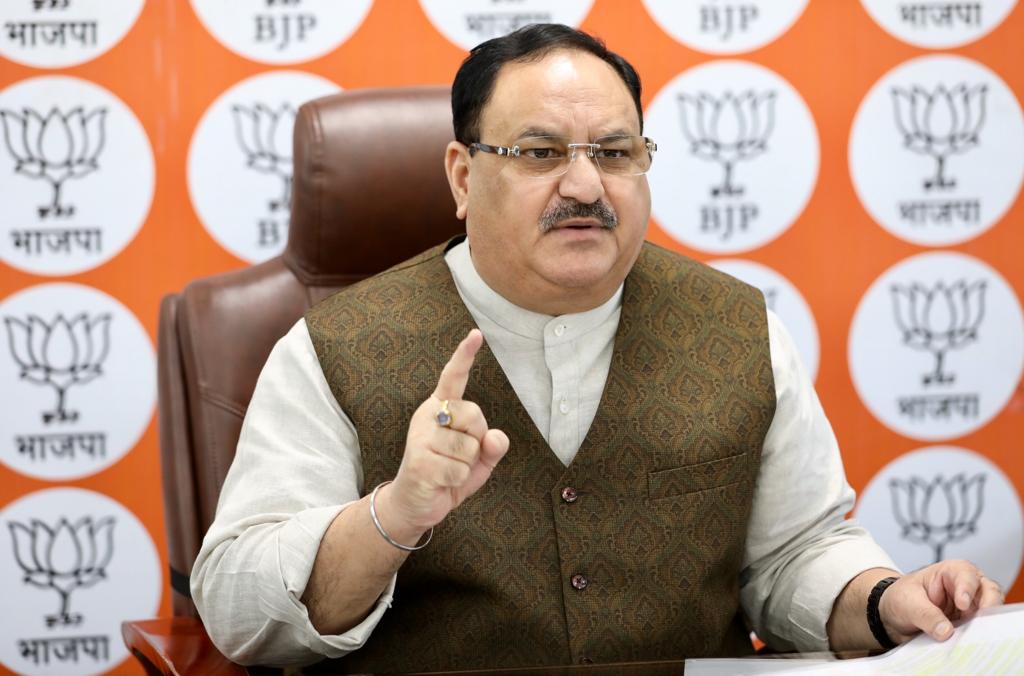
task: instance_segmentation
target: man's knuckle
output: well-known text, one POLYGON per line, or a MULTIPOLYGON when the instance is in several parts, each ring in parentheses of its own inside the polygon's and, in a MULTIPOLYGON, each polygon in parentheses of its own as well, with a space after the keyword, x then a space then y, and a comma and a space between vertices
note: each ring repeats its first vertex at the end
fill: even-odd
POLYGON ((475 439, 471 438, 467 444, 467 450, 465 458, 466 462, 471 465, 477 462, 480 455, 481 448, 479 442, 475 439))
POLYGON ((462 433, 458 433, 454 435, 452 442, 452 451, 454 456, 461 459, 464 458, 470 454, 469 442, 468 436, 462 433))
POLYGON ((467 420, 474 421, 479 418, 483 418, 483 411, 477 403, 470 401, 464 401, 463 404, 465 408, 465 412, 467 417, 467 420))

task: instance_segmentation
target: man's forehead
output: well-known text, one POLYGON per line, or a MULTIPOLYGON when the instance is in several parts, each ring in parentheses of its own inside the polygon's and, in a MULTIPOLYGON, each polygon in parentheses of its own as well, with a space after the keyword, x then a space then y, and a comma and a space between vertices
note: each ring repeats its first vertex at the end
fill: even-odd
POLYGON ((572 125, 582 122, 600 127, 603 133, 638 132, 639 121, 631 92, 622 78, 610 65, 592 54, 576 50, 557 50, 537 60, 505 64, 498 72, 491 96, 481 112, 481 129, 520 134, 545 130, 553 134, 566 134, 572 125))

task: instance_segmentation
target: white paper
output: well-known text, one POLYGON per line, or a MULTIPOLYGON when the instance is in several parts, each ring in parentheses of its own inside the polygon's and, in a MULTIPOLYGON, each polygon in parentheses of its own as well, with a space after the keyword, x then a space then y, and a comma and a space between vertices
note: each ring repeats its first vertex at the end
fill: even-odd
POLYGON ((686 676, 705 676, 761 674, 791 674, 802 676, 853 674, 864 676, 919 676, 939 674, 948 675, 1024 676, 1024 602, 985 610, 973 619, 958 626, 950 640, 938 642, 923 634, 881 656, 838 661, 815 660, 811 663, 800 660, 747 659, 713 659, 685 660, 686 676))
POLYGON ((827 659, 801 658, 785 659, 752 657, 750 658, 695 658, 685 660, 684 672, 686 676, 755 676, 763 674, 779 674, 792 673, 794 662, 802 666, 829 663, 827 659))

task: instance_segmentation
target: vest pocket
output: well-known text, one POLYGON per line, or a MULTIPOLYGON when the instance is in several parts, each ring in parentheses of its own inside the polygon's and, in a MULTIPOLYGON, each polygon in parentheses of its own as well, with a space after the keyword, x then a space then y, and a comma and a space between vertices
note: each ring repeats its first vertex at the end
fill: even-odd
POLYGON ((650 472, 648 476, 648 498, 654 500, 703 491, 724 486, 742 481, 747 477, 747 454, 744 453, 710 461, 650 472))

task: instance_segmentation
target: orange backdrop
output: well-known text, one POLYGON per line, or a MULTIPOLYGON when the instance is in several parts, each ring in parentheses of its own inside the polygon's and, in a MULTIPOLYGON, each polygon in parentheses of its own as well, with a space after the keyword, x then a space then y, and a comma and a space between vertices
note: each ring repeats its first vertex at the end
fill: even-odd
MULTIPOLYGON (((847 164, 847 148, 854 117, 867 91, 886 73, 908 59, 935 52, 903 43, 880 28, 856 0, 812 0, 792 28, 766 46, 731 57, 764 65, 793 84, 809 106, 818 128, 821 159, 818 180, 807 206, 788 232, 741 256, 780 271, 802 291, 818 323, 821 359, 816 386, 840 442, 850 482, 859 491, 888 462, 927 443, 898 434, 879 422, 856 394, 847 361, 847 343, 853 314, 866 289, 889 267, 914 254, 935 250, 898 239, 875 223, 857 198, 847 164)), ((110 50, 85 64, 59 69, 32 68, 0 58, 0 90, 27 78, 56 73, 71 75, 101 84, 129 106, 141 122, 156 154, 156 190, 147 220, 129 245, 111 260, 86 272, 54 278, 0 264, 0 299, 46 281, 66 280, 90 286, 113 296, 134 312, 155 344, 158 303, 163 295, 180 290, 190 280, 247 265, 214 242, 191 205, 185 167, 190 141, 202 115, 218 96, 241 80, 277 67, 249 60, 227 49, 203 26, 187 1, 149 0, 129 33, 110 50)), ((350 38, 324 57, 280 68, 317 74, 347 89, 449 82, 466 53, 436 30, 418 3, 409 0, 376 0, 363 22, 350 38)), ((53 482, 29 477, 0 465, 0 508, 33 491, 66 484, 113 496, 144 523, 162 556, 166 556, 155 414, 140 441, 121 461, 98 473, 75 481, 53 482)), ((688 68, 718 58, 683 46, 658 26, 642 3, 597 0, 579 27, 600 37, 635 65, 643 78, 645 107, 668 82, 688 68)), ((1009 402, 986 426, 949 442, 979 452, 999 466, 1020 493, 1024 486, 1024 465, 1018 444, 1024 429, 1024 394, 1019 385, 1009 402)), ((941 52, 969 57, 998 73, 1019 100, 1024 96, 1024 7, 1017 6, 996 29, 975 42, 941 52)), ((1020 253, 1024 244, 1024 201, 1018 197, 1006 215, 982 235, 955 246, 938 248, 970 254, 999 270, 1020 297, 1024 291, 1024 271, 1020 253)), ((721 257, 686 247, 652 221, 649 239, 703 261, 721 257)), ((1024 602, 1024 584, 1018 579, 1007 598, 1024 602)), ((161 614, 170 614, 166 566, 161 614)), ((118 673, 137 672, 129 659, 113 670, 118 673)), ((15 388, 2 382, 3 399, 16 396, 15 388)), ((0 181, 17 180, 6 173, 0 181)))

